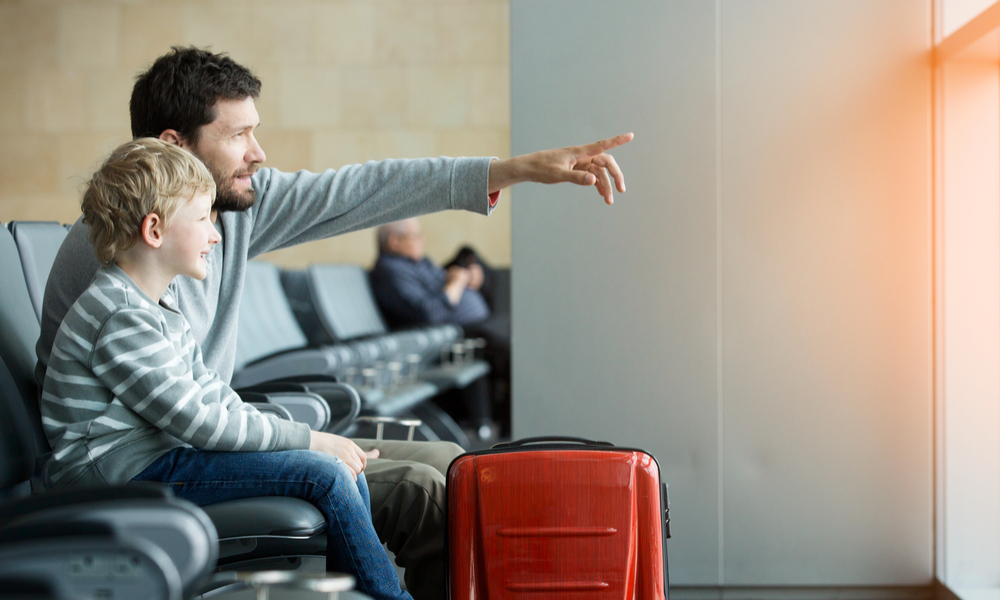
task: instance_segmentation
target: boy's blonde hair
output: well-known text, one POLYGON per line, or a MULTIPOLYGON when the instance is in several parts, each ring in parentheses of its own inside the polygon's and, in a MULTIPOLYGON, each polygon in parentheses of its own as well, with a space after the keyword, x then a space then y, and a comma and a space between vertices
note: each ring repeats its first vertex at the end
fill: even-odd
POLYGON ((89 227, 89 237, 99 261, 106 265, 115 260, 118 255, 132 247, 141 237, 142 222, 148 214, 156 213, 167 228, 179 208, 197 193, 209 193, 214 201, 216 189, 214 180, 205 165, 195 156, 175 145, 153 138, 140 138, 128 142, 115 149, 89 182, 82 201, 83 220, 89 227))

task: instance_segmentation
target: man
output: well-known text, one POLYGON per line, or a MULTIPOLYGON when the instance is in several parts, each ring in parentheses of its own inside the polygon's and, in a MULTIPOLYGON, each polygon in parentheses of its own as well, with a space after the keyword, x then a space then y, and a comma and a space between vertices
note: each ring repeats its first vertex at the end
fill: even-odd
MULTIPOLYGON (((247 261, 268 251, 439 210, 460 208, 489 215, 504 187, 524 181, 594 185, 609 204, 613 200, 612 179, 617 190, 624 191, 624 178, 613 158, 603 152, 632 139, 630 134, 586 146, 545 151, 504 160, 481 158, 390 160, 317 173, 301 172, 290 174, 261 166, 266 157, 253 134, 260 121, 254 104, 262 84, 249 70, 225 56, 194 48, 175 48, 138 77, 129 103, 133 137, 156 137, 189 150, 207 165, 217 185, 219 246, 208 258, 208 276, 201 281, 179 276, 171 285, 172 297, 190 325, 195 341, 201 344, 206 365, 228 383, 235 364, 237 321, 247 261)), ((406 570, 406 586, 416 599, 444 598, 444 470, 459 449, 455 445, 358 442, 371 458, 380 454, 385 460, 369 460, 366 470, 375 529, 406 570)), ((45 291, 36 378, 43 383, 54 336, 68 310, 87 287, 100 266, 87 239, 86 226, 78 220, 58 252, 45 291)))
POLYGON ((490 316, 490 308, 480 291, 483 281, 483 269, 475 262, 466 267, 454 265, 446 271, 425 257, 423 237, 419 221, 416 217, 380 226, 377 231, 379 256, 370 274, 373 292, 382 311, 392 326, 399 327, 421 324, 452 323, 467 325, 483 321, 490 316))

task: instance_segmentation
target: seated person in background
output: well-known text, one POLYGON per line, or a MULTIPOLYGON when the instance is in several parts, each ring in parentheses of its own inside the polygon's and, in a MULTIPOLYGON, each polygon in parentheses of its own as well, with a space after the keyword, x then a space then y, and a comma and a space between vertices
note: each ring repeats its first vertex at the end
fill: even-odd
POLYGON ((393 327, 423 324, 453 323, 467 325, 482 321, 490 316, 490 308, 479 291, 483 281, 483 271, 475 262, 468 267, 454 265, 446 271, 424 256, 423 237, 419 220, 412 218, 380 226, 377 230, 379 257, 370 274, 373 291, 383 312, 393 327))
POLYGON ((446 271, 456 266, 470 270, 470 282, 469 289, 474 289, 480 293, 489 305, 491 313, 496 312, 496 276, 494 272, 470 246, 462 246, 450 262, 443 266, 446 271))
POLYGON ((134 480, 167 483, 176 496, 203 505, 249 497, 281 495, 301 498, 317 506, 328 522, 327 570, 352 573, 360 591, 375 598, 413 600, 400 589, 397 573, 381 545, 372 522, 367 482, 363 472, 368 455, 350 440, 257 412, 204 365, 201 351, 168 286, 178 274, 203 281, 208 271, 207 257, 221 238, 210 216, 217 187, 208 169, 193 155, 171 144, 149 137, 128 142, 113 152, 89 183, 82 205, 91 243, 103 266, 69 311, 56 334, 43 386, 41 409, 46 435, 54 451, 45 471, 47 482, 56 487, 124 484, 134 480))
MULTIPOLYGON (((509 315, 491 315, 491 309, 483 295, 484 271, 481 262, 472 252, 465 248, 447 270, 435 264, 424 255, 424 247, 420 224, 416 217, 380 226, 377 230, 379 256, 369 276, 374 296, 390 326, 395 328, 428 324, 451 323, 461 325, 468 337, 484 337, 487 342, 486 356, 491 364, 494 384, 494 398, 499 386, 507 390, 510 384, 497 386, 499 381, 509 380, 510 332, 509 315)), ((468 398, 468 392, 463 401, 473 422, 485 423, 496 412, 505 426, 509 425, 509 398, 501 397, 496 411, 491 410, 488 394, 486 400, 468 398)))

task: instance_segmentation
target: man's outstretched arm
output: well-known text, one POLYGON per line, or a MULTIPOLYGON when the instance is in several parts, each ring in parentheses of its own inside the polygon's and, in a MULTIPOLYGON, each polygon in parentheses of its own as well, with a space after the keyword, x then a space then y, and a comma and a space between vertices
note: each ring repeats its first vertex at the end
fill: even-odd
POLYGON ((523 182, 554 183, 569 182, 587 186, 595 185, 607 204, 613 204, 612 178, 618 191, 625 193, 624 177, 614 158, 605 152, 632 140, 634 134, 628 133, 589 144, 542 151, 501 160, 495 158, 490 165, 488 191, 492 193, 515 184, 523 182))

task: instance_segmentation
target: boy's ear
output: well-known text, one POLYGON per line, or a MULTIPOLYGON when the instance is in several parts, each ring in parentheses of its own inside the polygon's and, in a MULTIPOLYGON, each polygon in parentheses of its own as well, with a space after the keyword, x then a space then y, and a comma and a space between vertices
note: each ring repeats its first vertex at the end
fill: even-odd
POLYGON ((158 248, 162 245, 164 229, 162 219, 155 213, 149 213, 143 220, 141 226, 141 236, 144 243, 153 248, 158 248))

